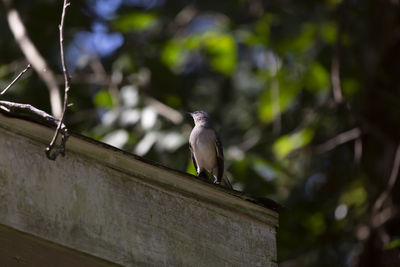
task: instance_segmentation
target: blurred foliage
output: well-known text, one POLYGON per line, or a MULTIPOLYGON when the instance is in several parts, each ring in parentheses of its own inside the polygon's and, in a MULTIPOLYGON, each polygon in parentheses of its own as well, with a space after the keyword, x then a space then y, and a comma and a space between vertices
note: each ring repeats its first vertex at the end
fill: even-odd
MULTIPOLYGON (((193 123, 184 112, 202 109, 210 113, 222 138, 226 156, 226 163, 234 188, 258 196, 269 197, 283 204, 278 232, 278 260, 282 266, 400 266, 400 218, 398 214, 400 198, 398 182, 386 192, 389 196, 375 212, 376 199, 385 191, 394 163, 394 156, 400 135, 400 16, 400 1, 348 0, 270 0, 183 1, 155 0, 151 1, 129 0, 73 1, 67 13, 65 33, 67 61, 72 77, 70 100, 74 104, 67 113, 67 125, 75 131, 161 163, 169 167, 195 174, 186 143, 193 123), (343 97, 342 103, 333 94, 335 78, 343 97), (346 137, 345 133, 354 128, 360 129, 361 135, 346 137)), ((55 72, 62 88, 63 84, 58 51, 58 27, 62 1, 48 0, 14 1, 14 5, 20 13, 31 39, 55 72)), ((7 25, 6 10, 1 4, 0 15, 0 87, 5 87, 26 62, 7 25)), ((29 103, 46 111, 50 110, 48 93, 44 83, 32 72, 21 79, 3 98, 14 101, 29 103)))

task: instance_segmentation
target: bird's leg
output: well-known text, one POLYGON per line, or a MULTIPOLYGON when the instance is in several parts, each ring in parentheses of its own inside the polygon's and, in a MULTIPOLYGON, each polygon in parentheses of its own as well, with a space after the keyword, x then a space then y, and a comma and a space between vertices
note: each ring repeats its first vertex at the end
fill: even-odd
POLYGON ((213 169, 211 173, 211 174, 214 179, 213 183, 216 184, 221 184, 221 182, 218 178, 217 174, 215 174, 215 169, 213 169))

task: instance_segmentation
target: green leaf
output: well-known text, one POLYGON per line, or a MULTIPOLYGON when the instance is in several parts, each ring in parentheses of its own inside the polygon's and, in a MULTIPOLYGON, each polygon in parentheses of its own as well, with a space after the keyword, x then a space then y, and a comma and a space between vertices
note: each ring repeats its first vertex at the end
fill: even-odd
POLYGON ((318 212, 314 214, 313 214, 304 220, 303 225, 305 226, 316 236, 324 232, 325 231, 327 226, 326 225, 324 215, 322 212, 318 212))
POLYGON ((388 250, 399 248, 400 248, 400 238, 395 238, 395 239, 391 241, 391 242, 386 245, 385 244, 385 249, 388 250))
POLYGON ((100 107, 112 108, 113 106, 113 102, 112 97, 108 91, 106 91, 102 90, 97 93, 94 98, 94 102, 95 106, 100 107))
POLYGON ((303 53, 313 45, 315 41, 315 25, 310 23, 306 23, 302 25, 302 26, 299 34, 293 37, 288 38, 284 40, 284 41, 277 46, 277 50, 282 54, 289 52, 296 53, 303 53))
POLYGON ((185 61, 185 57, 192 51, 199 51, 204 48, 207 53, 211 67, 215 70, 223 74, 229 75, 233 72, 237 64, 236 49, 236 44, 232 36, 228 34, 215 31, 208 31, 201 34, 194 34, 184 38, 176 39, 172 40, 165 45, 162 54, 162 61, 175 71, 179 71, 185 61))
POLYGON ((128 14, 127 14, 115 20, 115 24, 118 30, 122 32, 127 32, 131 30, 140 31, 144 31, 149 29, 155 26, 157 22, 156 16, 155 15, 150 13, 133 12, 128 14))
POLYGON ((346 97, 351 97, 357 93, 359 91, 360 87, 359 81, 349 78, 345 78, 347 79, 343 79, 342 85, 343 93, 344 93, 346 97))
POLYGON ((320 27, 320 32, 323 38, 326 42, 330 44, 334 44, 336 42, 337 36, 337 26, 333 23, 329 22, 327 23, 323 23, 320 27))
POLYGON ((293 134, 281 136, 274 144, 273 147, 273 151, 275 155, 278 159, 281 159, 288 155, 288 154, 294 150, 302 147, 310 143, 314 135, 314 131, 313 130, 309 128, 305 128, 305 129, 293 134))
POLYGON ((325 91, 329 89, 330 80, 329 79, 329 75, 325 68, 319 63, 318 62, 314 62, 311 66, 307 74, 306 74, 304 82, 305 82, 305 88, 313 92, 317 92, 322 90, 325 91))
POLYGON ((215 70, 227 75, 231 74, 234 70, 236 66, 236 45, 234 40, 231 35, 227 34, 219 33, 215 32, 211 32, 204 35, 204 42, 208 52, 211 56, 211 65, 215 70))
POLYGON ((197 175, 197 174, 196 170, 192 161, 190 160, 188 163, 186 170, 186 172, 193 175, 197 175))
POLYGON ((288 78, 284 71, 278 74, 278 79, 272 79, 267 85, 267 87, 261 95, 261 97, 259 101, 258 114, 261 120, 266 123, 270 123, 279 113, 283 113, 289 108, 296 98, 301 88, 298 81, 288 78), (272 90, 276 90, 275 92, 272 90))
POLYGON ((339 201, 341 203, 343 203, 349 206, 353 206, 358 207, 362 206, 365 202, 367 198, 367 194, 365 189, 362 184, 358 181, 352 184, 349 189, 342 194, 339 201))
POLYGON ((184 61, 187 51, 185 51, 182 45, 182 43, 176 40, 172 40, 166 44, 162 52, 162 53, 161 57, 163 62, 172 69, 176 70, 180 68, 184 61))

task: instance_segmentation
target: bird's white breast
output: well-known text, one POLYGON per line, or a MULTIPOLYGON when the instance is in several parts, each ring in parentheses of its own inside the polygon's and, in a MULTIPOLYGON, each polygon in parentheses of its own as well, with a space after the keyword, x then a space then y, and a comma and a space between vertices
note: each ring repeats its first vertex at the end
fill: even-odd
POLYGON ((215 138, 215 134, 212 129, 206 128, 199 126, 195 126, 195 128, 193 129, 189 139, 191 145, 194 152, 194 156, 197 164, 201 169, 204 169, 210 172, 217 167, 216 164, 217 162, 216 157, 215 138))

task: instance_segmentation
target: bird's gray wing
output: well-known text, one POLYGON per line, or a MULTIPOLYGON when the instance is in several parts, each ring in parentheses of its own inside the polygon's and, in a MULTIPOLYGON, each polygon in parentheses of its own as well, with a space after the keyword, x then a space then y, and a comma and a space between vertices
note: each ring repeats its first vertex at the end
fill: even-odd
POLYGON ((198 174, 199 174, 198 172, 198 168, 194 155, 193 149, 190 143, 189 142, 189 146, 191 154, 191 158, 194 165, 195 169, 197 173, 198 174))
POLYGON ((217 162, 218 171, 217 176, 217 182, 220 183, 223 176, 224 170, 224 158, 222 144, 219 137, 217 133, 215 132, 216 137, 215 148, 216 146, 217 162))

